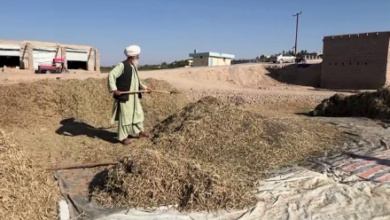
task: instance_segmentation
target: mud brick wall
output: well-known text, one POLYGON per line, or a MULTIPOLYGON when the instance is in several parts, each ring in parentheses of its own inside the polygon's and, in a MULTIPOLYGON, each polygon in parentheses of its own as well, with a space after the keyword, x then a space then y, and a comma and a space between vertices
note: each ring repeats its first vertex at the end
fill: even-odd
POLYGON ((333 36, 326 36, 323 40, 323 58, 321 78, 321 87, 332 89, 376 89, 388 84, 390 71, 388 66, 389 54, 389 48, 390 32, 377 32, 373 33, 356 34, 333 36))

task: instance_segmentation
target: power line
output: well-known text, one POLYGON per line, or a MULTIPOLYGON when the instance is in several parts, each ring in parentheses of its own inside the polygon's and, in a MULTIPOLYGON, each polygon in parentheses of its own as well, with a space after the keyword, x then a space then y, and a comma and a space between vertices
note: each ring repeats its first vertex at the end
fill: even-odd
POLYGON ((302 15, 302 11, 298 13, 297 13, 291 16, 296 17, 296 30, 295 39, 294 54, 296 57, 297 51, 297 44, 298 32, 299 16, 301 13, 302 15))

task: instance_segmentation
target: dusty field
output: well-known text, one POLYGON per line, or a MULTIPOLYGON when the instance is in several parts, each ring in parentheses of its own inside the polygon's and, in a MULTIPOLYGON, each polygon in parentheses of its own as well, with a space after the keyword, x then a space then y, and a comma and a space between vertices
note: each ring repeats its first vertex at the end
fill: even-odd
MULTIPOLYGON (((3 99, 0 103, 4 113, 0 125, 5 132, 4 140, 10 140, 3 143, 0 152, 2 160, 1 173, 9 173, 0 177, 0 184, 7 184, 5 198, 3 195, 0 205, 0 214, 1 220, 5 215, 10 219, 53 219, 56 215, 56 205, 53 201, 58 200, 60 193, 55 188, 51 172, 44 169, 53 166, 77 163, 98 162, 118 159, 131 152, 132 148, 124 147, 115 143, 115 128, 110 130, 98 129, 99 126, 107 126, 111 107, 110 97, 106 93, 106 89, 103 84, 87 84, 93 80, 60 82, 69 79, 106 78, 107 74, 92 74, 34 75, 26 75, 14 73, 0 83, 2 88, 0 95, 3 99), (89 102, 88 108, 72 109, 61 103, 76 103, 89 102), (84 122, 76 121, 60 122, 64 117, 73 117, 81 119, 88 119, 84 122), (34 201, 27 210, 21 208, 26 200, 34 201), (60 80, 33 83, 33 81, 44 79, 55 79, 60 76, 60 80), (74 86, 67 94, 66 89, 73 82, 81 86, 74 86), (105 102, 93 101, 97 97, 105 102), (89 118, 88 111, 94 116, 89 118), (23 175, 26 171, 30 175, 23 175), (50 86, 52 83, 59 86, 50 86), (89 96, 83 96, 84 92, 89 96), (82 90, 87 87, 88 91, 82 90), (33 117, 36 112, 37 117, 33 117)), ((181 89, 188 97, 191 102, 206 96, 213 96, 236 105, 243 110, 258 113, 265 117, 271 118, 302 120, 295 113, 309 110, 313 108, 322 100, 334 94, 330 91, 315 91, 313 87, 304 87, 282 83, 271 76, 269 71, 260 65, 248 65, 239 67, 225 67, 182 69, 166 71, 152 71, 139 73, 142 79, 151 78, 165 80, 175 87, 181 89)), ((153 96, 148 103, 146 109, 151 126, 163 118, 174 113, 175 109, 165 112, 160 112, 159 105, 170 106, 170 101, 163 97, 153 96)), ((319 74, 313 70, 302 74, 319 74)), ((142 143, 136 141, 135 146, 142 143)))
MULTIPOLYGON (((184 91, 188 94, 190 100, 195 101, 204 96, 214 96, 226 101, 243 105, 259 106, 270 105, 271 108, 277 106, 299 106, 305 108, 310 108, 319 102, 336 93, 333 91, 313 91, 318 84, 320 72, 320 64, 316 63, 309 67, 305 68, 299 68, 295 65, 276 66, 272 65, 250 64, 238 65, 227 67, 208 67, 182 68, 170 70, 141 71, 140 76, 142 79, 153 78, 167 81, 175 87, 184 91)), ((44 79, 76 79, 99 78, 106 78, 108 73, 97 74, 91 73, 77 74, 71 73, 58 75, 56 74, 20 74, 16 72, 2 77, 0 84, 11 84, 21 82, 29 82, 44 79)))

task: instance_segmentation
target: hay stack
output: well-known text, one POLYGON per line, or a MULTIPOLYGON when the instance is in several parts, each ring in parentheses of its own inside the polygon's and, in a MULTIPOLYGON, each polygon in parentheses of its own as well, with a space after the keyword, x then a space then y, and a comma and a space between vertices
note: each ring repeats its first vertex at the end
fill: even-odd
POLYGON ((179 112, 169 117, 154 128, 153 133, 153 144, 141 147, 139 151, 135 151, 120 165, 109 169, 104 196, 98 196, 99 200, 106 205, 119 205, 127 207, 146 207, 178 204, 181 210, 215 210, 221 208, 242 208, 254 203, 253 195, 247 194, 254 189, 254 182, 264 176, 264 172, 270 168, 275 168, 299 161, 309 156, 319 154, 326 150, 332 149, 341 141, 341 136, 335 126, 299 119, 278 119, 262 117, 257 114, 244 111, 211 97, 205 97, 197 102, 188 105, 179 112))
POLYGON ((107 181, 104 192, 96 194, 98 201, 106 205, 113 205, 119 207, 142 207, 146 208, 163 206, 178 205, 178 210, 211 210, 240 208, 253 205, 256 200, 255 197, 242 190, 247 188, 239 184, 244 184, 237 177, 233 179, 223 179, 211 168, 206 169, 200 166, 193 161, 177 158, 173 158, 153 150, 145 149, 139 149, 133 151, 130 155, 123 159, 121 163, 112 169, 108 170, 107 177, 107 181))
POLYGON ((51 171, 45 171, 38 162, 36 164, 31 158, 31 152, 25 150, 21 147, 15 144, 10 135, 0 130, 0 203, 0 219, 12 219, 16 220, 33 219, 55 219, 57 215, 57 203, 59 199, 59 190, 57 184, 53 179, 51 171))
MULTIPOLYGON (((44 124, 56 122, 64 118, 74 118, 85 121, 90 124, 95 125, 108 125, 111 115, 113 98, 108 92, 106 79, 96 79, 78 80, 73 79, 69 80, 44 80, 31 83, 24 83, 12 85, 0 85, 0 124, 24 127, 27 126, 38 126, 44 124)), ((150 95, 144 95, 142 102, 146 115, 145 127, 150 127, 156 124, 160 120, 182 108, 187 104, 187 97, 183 94, 174 95, 158 94, 152 94, 150 95)), ((147 79, 146 84, 151 83, 155 88, 170 90, 174 89, 167 82, 163 81, 147 79)))
POLYGON ((228 172, 232 172, 256 181, 258 171, 277 166, 302 159, 307 155, 322 151, 330 143, 329 139, 338 136, 338 131, 332 126, 327 126, 323 124, 296 118, 285 119, 267 118, 251 112, 244 111, 211 97, 205 97, 197 102, 190 104, 178 113, 171 116, 155 127, 153 141, 157 149, 161 149, 178 157, 184 157, 194 159, 202 164, 213 164, 228 172))
POLYGON ((323 100, 312 112, 312 116, 319 116, 342 117, 362 117, 382 119, 390 119, 390 87, 386 88, 380 89, 375 92, 367 92, 349 96, 347 96, 340 94, 336 94, 328 99, 323 100))
POLYGON ((142 103, 145 115, 145 126, 150 128, 156 125, 170 115, 177 112, 184 107, 189 103, 187 96, 183 93, 181 93, 175 88, 167 82, 162 80, 158 80, 151 78, 147 78, 149 79, 144 80, 144 83, 151 88, 156 90, 160 90, 175 91, 179 93, 175 94, 171 94, 157 93, 146 94, 142 100, 142 103))

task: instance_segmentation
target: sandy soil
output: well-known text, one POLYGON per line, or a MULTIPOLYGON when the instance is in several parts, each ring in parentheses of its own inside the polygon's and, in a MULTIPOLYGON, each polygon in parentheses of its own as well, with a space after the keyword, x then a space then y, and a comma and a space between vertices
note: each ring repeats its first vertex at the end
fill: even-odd
MULTIPOLYGON (((335 91, 328 91, 324 90, 320 91, 314 89, 316 82, 313 82, 313 78, 318 78, 320 73, 320 68, 316 67, 303 68, 299 68, 295 65, 284 65, 245 64, 225 67, 209 67, 181 68, 170 70, 140 71, 140 76, 142 79, 151 78, 165 80, 174 86, 186 92, 192 101, 197 100, 201 97, 209 95, 238 104, 256 105, 256 106, 268 104, 272 106, 283 104, 301 105, 305 108, 312 106, 335 93, 335 91), (297 86, 302 84, 307 86, 297 86)), ((74 79, 103 78, 107 77, 107 73, 96 74, 91 72, 79 73, 72 72, 64 74, 31 74, 14 72, 11 74, 2 74, 0 84, 5 84, 34 81, 44 79, 74 79)))

